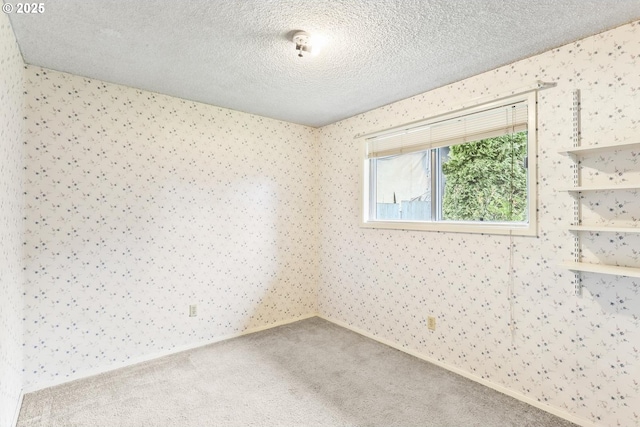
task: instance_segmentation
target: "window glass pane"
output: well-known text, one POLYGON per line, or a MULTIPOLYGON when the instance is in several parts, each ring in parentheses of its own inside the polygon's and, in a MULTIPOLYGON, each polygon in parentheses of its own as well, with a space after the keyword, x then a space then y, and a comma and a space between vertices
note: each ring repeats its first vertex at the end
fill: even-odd
POLYGON ((442 193, 441 216, 443 220, 458 221, 523 222, 527 222, 527 170, 525 164, 527 153, 527 131, 490 138, 440 149, 441 161, 441 173, 440 188, 442 193))
POLYGON ((372 160, 375 164, 376 183, 375 187, 376 207, 376 220, 383 220, 426 221, 431 220, 431 169, 430 152, 426 151, 376 159, 372 160))

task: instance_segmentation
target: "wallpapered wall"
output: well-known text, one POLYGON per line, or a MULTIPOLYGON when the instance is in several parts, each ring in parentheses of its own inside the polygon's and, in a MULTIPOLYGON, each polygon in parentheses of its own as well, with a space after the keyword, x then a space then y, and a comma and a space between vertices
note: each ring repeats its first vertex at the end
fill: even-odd
POLYGON ((6 427, 12 424, 21 391, 23 359, 22 350, 23 335, 22 322, 22 295, 23 277, 22 266, 23 168, 24 160, 23 137, 23 61, 7 16, 3 12, 0 16, 0 427, 6 427))
POLYGON ((317 270, 317 150, 314 129, 29 66, 26 70, 27 161, 26 196, 25 389, 29 390, 134 360, 315 313, 317 270), (188 318, 188 304, 198 304, 198 317, 188 318))
MULTIPOLYGON (((574 186, 570 159, 557 154, 558 149, 572 146, 572 90, 581 90, 583 145, 640 141, 640 24, 634 23, 409 99, 389 105, 320 129, 320 260, 319 311, 323 316, 349 325, 569 413, 603 426, 640 426, 640 280, 584 273, 584 296, 574 295, 573 274, 557 265, 562 260, 573 260, 573 236, 562 228, 572 221, 573 197, 557 190, 574 186), (537 80, 556 82, 559 86, 539 93, 538 120, 539 238, 466 234, 359 229, 361 141, 353 136, 407 123, 458 107, 473 98, 495 95, 532 84, 537 80), (437 331, 427 331, 426 316, 437 316, 437 331)), ((588 193, 583 200, 585 222, 640 226, 640 202, 636 191, 588 193)), ((626 150, 584 158, 583 183, 640 182, 640 150, 626 150)), ((638 235, 607 233, 584 233, 581 240, 586 261, 618 263, 640 267, 638 235)))

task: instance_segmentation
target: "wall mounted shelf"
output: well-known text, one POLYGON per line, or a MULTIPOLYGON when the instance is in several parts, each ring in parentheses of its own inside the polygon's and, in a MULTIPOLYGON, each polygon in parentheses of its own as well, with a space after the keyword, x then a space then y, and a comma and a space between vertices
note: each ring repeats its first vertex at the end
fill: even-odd
POLYGON ((574 196, 573 219, 573 225, 564 228, 574 233, 574 261, 561 263, 562 266, 574 272, 576 294, 580 294, 582 289, 582 280, 581 273, 586 272, 640 278, 640 268, 603 264, 597 264, 582 262, 582 253, 581 232, 630 233, 640 233, 640 227, 620 226, 610 222, 602 225, 582 225, 582 214, 581 197, 577 197, 581 192, 614 191, 635 191, 640 190, 640 183, 612 183, 608 185, 582 185, 581 180, 582 167, 580 157, 587 155, 608 152, 617 152, 621 150, 640 149, 640 141, 584 146, 580 146, 581 138, 580 111, 581 111, 580 90, 573 90, 573 139, 574 147, 560 150, 558 154, 567 155, 572 159, 573 181, 574 187, 560 190, 568 193, 574 196))
POLYGON ((560 150, 558 154, 567 155, 580 155, 595 154, 603 152, 609 152, 618 150, 629 149, 640 149, 640 142, 632 142, 630 143, 626 143, 606 144, 583 147, 574 147, 566 149, 560 150))
POLYGON ((625 227, 606 225, 573 225, 566 227, 567 230, 572 231, 600 232, 623 233, 640 233, 640 227, 625 227))
POLYGON ((571 188, 564 189, 558 190, 561 191, 570 192, 574 193, 579 192, 608 191, 616 191, 625 190, 630 191, 640 190, 640 183, 636 184, 624 184, 601 186, 579 186, 571 188))
POLYGON ((623 276, 627 277, 640 278, 640 268, 624 267, 614 265, 596 264, 580 262, 564 262, 560 265, 572 271, 596 273, 611 275, 623 276))

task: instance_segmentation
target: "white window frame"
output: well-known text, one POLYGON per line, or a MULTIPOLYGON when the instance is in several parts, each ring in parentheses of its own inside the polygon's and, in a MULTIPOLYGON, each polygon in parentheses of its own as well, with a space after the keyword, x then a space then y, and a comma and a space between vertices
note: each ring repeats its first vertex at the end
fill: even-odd
POLYGON ((475 107, 462 109, 426 120, 411 126, 420 126, 451 119, 497 107, 509 103, 526 102, 528 110, 527 148, 528 164, 527 176, 528 198, 528 219, 527 223, 467 221, 417 221, 395 220, 377 220, 371 217, 372 210, 370 200, 375 183, 374 178, 371 173, 370 162, 367 151, 367 141, 365 137, 362 143, 363 151, 361 166, 362 189, 361 194, 361 216, 360 226, 364 228, 392 229, 409 230, 509 235, 532 236, 537 236, 537 91, 531 91, 517 96, 502 98, 497 101, 483 103, 475 107))

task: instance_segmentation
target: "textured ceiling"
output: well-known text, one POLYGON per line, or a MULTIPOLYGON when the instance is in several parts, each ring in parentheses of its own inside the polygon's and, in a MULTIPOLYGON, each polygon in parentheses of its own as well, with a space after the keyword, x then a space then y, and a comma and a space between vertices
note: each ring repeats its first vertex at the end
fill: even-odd
POLYGON ((260 115, 317 127, 459 80, 640 18, 640 0, 256 0, 51 0, 45 2, 45 13, 38 15, 11 14, 10 18, 25 61, 30 64, 260 115), (295 29, 325 36, 326 46, 318 56, 297 57, 290 36, 295 29))

